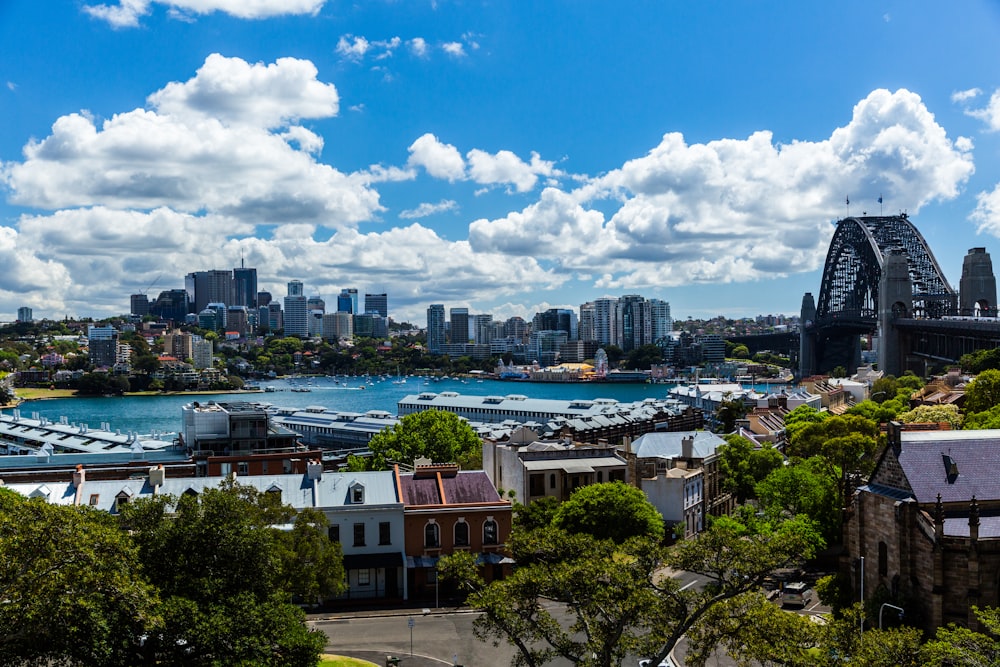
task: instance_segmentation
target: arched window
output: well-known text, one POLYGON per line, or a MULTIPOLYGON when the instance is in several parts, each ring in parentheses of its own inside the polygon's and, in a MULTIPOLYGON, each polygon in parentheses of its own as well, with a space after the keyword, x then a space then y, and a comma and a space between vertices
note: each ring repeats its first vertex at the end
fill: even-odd
POLYGON ((494 545, 498 544, 498 525, 496 521, 489 517, 483 524, 483 543, 487 545, 494 545))
POLYGON ((425 548, 436 548, 440 547, 440 527, 435 523, 432 522, 427 524, 425 528, 424 543, 425 548))
POLYGON ((454 527, 454 542, 455 546, 469 546, 469 525, 463 520, 459 520, 454 527))

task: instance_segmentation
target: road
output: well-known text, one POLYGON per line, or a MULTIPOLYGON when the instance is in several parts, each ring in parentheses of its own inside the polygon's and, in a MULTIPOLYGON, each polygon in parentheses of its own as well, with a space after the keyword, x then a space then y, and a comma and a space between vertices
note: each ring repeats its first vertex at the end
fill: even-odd
MULTIPOLYGON (((327 652, 362 658, 383 666, 386 655, 401 656, 400 667, 432 667, 458 664, 467 667, 499 667, 509 665, 515 649, 502 640, 499 646, 477 640, 472 634, 472 623, 478 614, 470 611, 439 610, 425 614, 418 609, 411 612, 398 611, 367 615, 342 614, 312 621, 313 626, 325 632, 328 637, 327 652), (410 618, 412 622, 412 656, 410 618)), ((686 572, 680 572, 673 575, 684 588, 705 585, 705 579, 686 572)), ((721 650, 708 660, 709 667, 733 667, 736 663, 721 650)), ((795 612, 812 615, 826 613, 828 609, 815 602, 795 612)), ((682 640, 675 651, 678 667, 684 666, 683 658, 686 653, 686 641, 682 640)), ((554 667, 568 667, 573 664, 563 658, 549 663, 554 667)), ((625 665, 636 665, 637 658, 626 660, 625 665)))

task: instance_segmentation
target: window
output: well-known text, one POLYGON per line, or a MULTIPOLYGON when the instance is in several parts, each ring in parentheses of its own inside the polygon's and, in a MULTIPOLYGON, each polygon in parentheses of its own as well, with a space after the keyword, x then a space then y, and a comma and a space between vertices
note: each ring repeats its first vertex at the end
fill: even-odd
POLYGON ((268 473, 268 461, 264 460, 266 461, 262 461, 261 466, 262 464, 262 474, 267 475, 268 473))
POLYGON ((352 503, 364 503, 364 486, 360 484, 357 484, 351 488, 351 493, 352 503))
POLYGON ((532 474, 529 478, 529 495, 536 496, 544 495, 545 492, 544 487, 544 474, 532 474))
POLYGON ((454 542, 455 546, 469 546, 469 525, 463 520, 461 520, 455 524, 454 531, 454 542))
POLYGON ((596 476, 597 483, 602 483, 603 481, 603 471, 598 470, 600 471, 597 471, 596 476))
POLYGON ((340 542, 340 528, 339 524, 333 524, 328 527, 328 536, 331 542, 340 542))
POLYGON ((888 561, 887 546, 885 542, 879 542, 879 561, 878 565, 879 569, 879 575, 886 578, 888 570, 888 561))
POLYGON ((556 475, 552 472, 549 477, 549 488, 552 489, 556 489, 556 475))
POLYGON ((436 548, 440 547, 440 531, 439 526, 435 523, 428 523, 425 528, 424 544, 425 548, 436 548))
POLYGON ((370 573, 371 573, 369 569, 358 570, 358 582, 359 586, 369 586, 371 582, 370 573))
POLYGON ((355 523, 353 528, 354 536, 354 546, 365 546, 365 523, 355 523))
POLYGON ((232 467, 231 463, 226 462, 220 464, 220 475, 225 477, 231 475, 232 467))
POLYGON ((99 494, 91 494, 89 498, 89 505, 94 506, 98 505, 99 499, 99 494))
POLYGON ((483 529, 483 544, 492 545, 498 544, 498 525, 496 521, 492 519, 488 519, 484 522, 483 529))
POLYGON ((391 544, 391 526, 390 522, 379 522, 379 545, 387 545, 391 544))
POLYGON ((245 476, 249 475, 249 466, 248 462, 238 462, 238 476, 245 476))

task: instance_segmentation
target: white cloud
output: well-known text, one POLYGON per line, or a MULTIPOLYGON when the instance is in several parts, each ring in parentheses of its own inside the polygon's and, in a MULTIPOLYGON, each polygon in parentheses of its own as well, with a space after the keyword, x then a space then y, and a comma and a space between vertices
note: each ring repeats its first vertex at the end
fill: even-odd
POLYGON ((424 38, 417 37, 408 41, 408 43, 412 53, 419 58, 423 58, 427 56, 428 52, 428 46, 424 38))
POLYGON ((355 62, 360 62, 369 54, 373 55, 375 60, 383 60, 392 56, 396 49, 401 46, 402 40, 397 36, 387 40, 377 40, 371 41, 364 37, 349 34, 340 37, 335 51, 342 57, 355 62))
POLYGON ((17 87, 17 85, 11 81, 7 81, 6 83, 6 87, 11 91, 16 91, 17 87))
POLYGON ((463 44, 459 42, 445 42, 441 48, 449 55, 456 58, 461 58, 466 56, 466 53, 463 44))
POLYGON ((965 113, 970 116, 979 119, 985 123, 989 131, 1000 131, 1000 88, 992 94, 986 108, 971 110, 966 110, 965 113))
POLYGON ((1000 237, 1000 183, 990 192, 980 192, 977 196, 977 206, 969 218, 977 223, 977 232, 982 233, 988 233, 996 237, 1000 237))
POLYGON ((183 83, 173 82, 148 97, 149 104, 162 114, 184 117, 194 114, 220 120, 226 123, 244 123, 266 128, 272 128, 306 118, 323 118, 335 116, 339 109, 339 97, 335 86, 317 80, 317 69, 311 61, 292 58, 280 58, 273 64, 250 64, 239 58, 228 58, 218 54, 211 54, 193 78, 183 83))
POLYGON ((275 134, 269 129, 299 118, 332 116, 337 110, 336 89, 315 79, 315 68, 310 62, 284 58, 271 65, 250 65, 241 60, 212 55, 191 81, 171 84, 148 98, 155 110, 138 109, 117 115, 99 125, 84 114, 71 114, 55 120, 50 136, 24 146, 24 162, 0 164, 0 181, 8 187, 12 203, 46 209, 100 206, 149 210, 166 205, 183 212, 207 212, 262 223, 307 221, 330 227, 357 224, 381 210, 378 193, 366 187, 367 175, 346 175, 314 159, 323 144, 319 136, 294 124, 275 134))
POLYGON ((953 92, 951 96, 951 101, 955 103, 961 103, 977 97, 982 94, 982 90, 978 88, 971 88, 971 89, 953 92))
POLYGON ((475 148, 467 153, 470 177, 476 182, 482 184, 513 184, 518 192, 525 192, 535 188, 539 175, 550 176, 557 174, 553 167, 553 163, 541 159, 538 153, 533 152, 530 164, 523 161, 511 151, 502 150, 493 155, 475 148))
POLYGON ((426 132, 408 147, 409 154, 408 165, 416 167, 423 167, 432 177, 453 181, 465 179, 465 163, 457 148, 450 144, 443 143, 434 135, 426 132))
POLYGON ((192 14, 203 15, 219 11, 241 19, 259 19, 287 15, 317 14, 327 0, 119 0, 119 4, 84 5, 82 10, 95 18, 106 21, 115 28, 138 27, 140 18, 150 13, 153 2, 165 6, 172 17, 183 18, 192 14))
POLYGON ((404 210, 399 213, 399 217, 403 219, 420 219, 443 212, 458 210, 458 205, 456 201, 452 200, 443 200, 435 204, 427 202, 425 202, 413 209, 404 210))
POLYGON ((843 214, 843 195, 850 193, 856 207, 867 197, 873 207, 879 194, 914 211, 931 201, 954 198, 972 173, 971 141, 963 138, 951 142, 917 95, 907 91, 876 90, 856 105, 850 124, 834 130, 826 141, 774 144, 771 133, 761 130, 744 140, 725 139, 689 146, 679 133, 667 134, 656 148, 568 194, 548 187, 537 203, 493 221, 477 220, 470 225, 470 242, 476 250, 498 251, 517 256, 556 257, 563 268, 602 276, 595 285, 610 289, 753 280, 811 270, 821 267, 832 231, 829 221, 843 214), (607 219, 587 206, 600 200, 619 201, 618 210, 607 219))

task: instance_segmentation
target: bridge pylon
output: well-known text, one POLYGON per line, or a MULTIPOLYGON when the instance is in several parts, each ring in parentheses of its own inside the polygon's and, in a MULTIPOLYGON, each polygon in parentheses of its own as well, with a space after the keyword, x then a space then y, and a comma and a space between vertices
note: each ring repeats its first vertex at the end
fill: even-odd
POLYGON ((894 323, 895 319, 911 317, 913 312, 913 285, 910 276, 908 259, 904 251, 894 249, 886 254, 879 282, 878 295, 879 300, 878 319, 878 368, 888 374, 896 376, 902 375, 905 369, 905 349, 902 343, 902 333, 895 328, 894 323))

